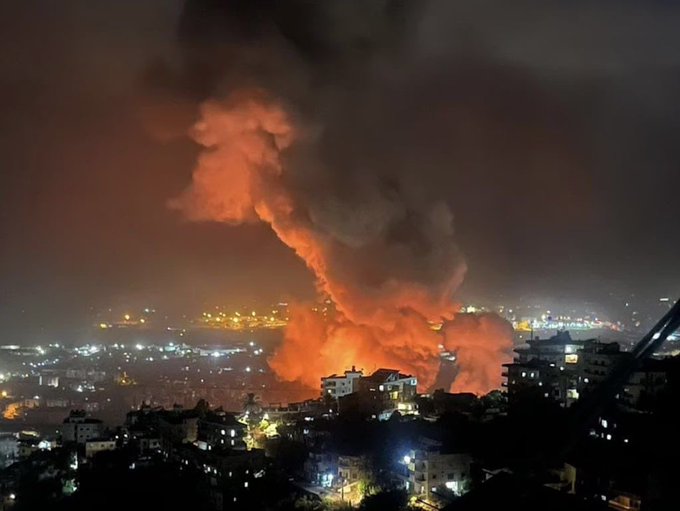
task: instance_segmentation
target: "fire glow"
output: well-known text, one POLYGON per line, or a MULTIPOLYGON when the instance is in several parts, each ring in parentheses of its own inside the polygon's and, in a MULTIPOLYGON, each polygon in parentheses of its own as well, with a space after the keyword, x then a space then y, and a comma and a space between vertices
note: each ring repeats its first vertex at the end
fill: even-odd
MULTIPOLYGON (((440 344, 457 355, 459 371, 452 390, 484 393, 500 386, 502 365, 512 347, 512 327, 496 315, 455 316, 457 306, 452 298, 463 279, 467 267, 454 241, 452 216, 446 204, 412 200, 397 185, 384 186, 369 179, 357 184, 356 196, 348 198, 321 188, 305 195, 294 172, 296 163, 288 158, 290 153, 313 146, 309 136, 281 104, 261 92, 239 92, 220 102, 212 100, 203 104, 200 118, 193 130, 193 139, 204 147, 196 165, 191 186, 169 205, 195 221, 215 221, 233 224, 262 221, 270 225, 275 234, 302 259, 315 276, 318 292, 334 301, 339 314, 328 320, 302 306, 293 306, 282 346, 269 360, 270 366, 283 381, 298 381, 312 389, 318 389, 319 378, 354 365, 370 370, 386 366, 417 375, 422 391, 433 385, 439 369, 440 344), (445 321, 440 332, 432 331, 430 323, 445 321)), ((315 171, 323 173, 322 164, 315 171)))

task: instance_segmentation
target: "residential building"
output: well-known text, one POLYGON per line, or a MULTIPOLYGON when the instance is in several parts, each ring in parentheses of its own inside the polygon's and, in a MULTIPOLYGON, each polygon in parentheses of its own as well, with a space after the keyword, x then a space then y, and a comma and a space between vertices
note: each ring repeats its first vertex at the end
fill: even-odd
POLYGON ((44 370, 39 376, 38 385, 43 386, 53 387, 55 388, 59 387, 59 377, 54 371, 48 370, 44 370))
POLYGON ((400 373, 399 370, 382 368, 377 370, 369 376, 359 380, 359 389, 365 392, 372 392, 384 394, 386 398, 396 406, 397 403, 409 402, 413 400, 417 393, 417 378, 413 376, 400 373))
POLYGON ((353 505, 358 503, 361 499, 360 483, 368 477, 367 470, 368 463, 365 456, 342 455, 338 456, 337 465, 338 469, 335 487, 339 489, 341 500, 349 503, 353 505))
MULTIPOLYGON (((512 363, 504 364, 505 385, 510 399, 529 390, 560 402, 564 406, 569 406, 585 392, 604 381, 619 364, 623 363, 631 357, 630 353, 621 351, 619 344, 615 342, 603 343, 594 339, 579 341, 572 339, 566 330, 547 340, 535 339, 529 342, 529 347, 516 349, 517 356, 512 363)), ((620 396, 621 401, 633 407, 644 406, 644 401, 654 397, 664 388, 667 378, 667 362, 663 360, 647 359, 634 371, 620 396)))
POLYGON ((470 477, 470 470, 473 458, 467 453, 447 453, 441 452, 441 445, 432 441, 422 441, 418 448, 410 450, 403 460, 407 470, 406 488, 408 492, 428 501, 435 497, 437 492, 443 493, 445 489, 458 494, 464 493, 470 477))
POLYGON ((390 418, 394 412, 398 411, 403 414, 412 413, 416 411, 415 399, 417 394, 417 377, 400 373, 398 370, 382 368, 377 370, 369 376, 357 378, 354 392, 340 396, 338 400, 338 413, 343 414, 357 414, 385 420, 390 418))
POLYGON ((558 367, 554 363, 537 359, 533 359, 528 362, 516 362, 508 364, 504 364, 505 370, 503 374, 508 380, 503 384, 507 387, 509 399, 514 399, 519 395, 528 391, 533 391, 534 395, 541 395, 546 398, 550 398, 563 403, 579 398, 575 381, 576 375, 571 371, 565 370, 564 366, 558 367))
POLYGON ((516 361, 522 363, 538 360, 554 364, 557 367, 574 368, 579 361, 579 351, 585 347, 597 342, 595 339, 579 340, 573 340, 568 331, 560 331, 555 335, 548 339, 543 339, 535 338, 527 341, 528 347, 515 349, 517 354, 516 361))
POLYGON ((590 385, 596 385, 603 381, 620 362, 630 355, 620 350, 620 346, 617 342, 606 343, 596 342, 582 348, 579 352, 580 382, 580 388, 585 388, 590 385))
POLYGON ((646 407, 650 401, 654 399, 665 386, 667 382, 667 360, 646 359, 632 374, 623 390, 622 401, 627 404, 634 407, 646 407))
POLYGON ((100 437, 105 429, 101 420, 95 419, 88 416, 84 410, 72 410, 67 418, 63 422, 61 429, 62 440, 65 442, 74 442, 78 444, 84 445, 87 440, 100 437))
POLYGON ((246 446, 244 440, 246 434, 247 426, 237 420, 235 416, 220 409, 209 412, 199 419, 198 424, 197 438, 205 442, 212 447, 223 447, 235 449, 245 449, 246 446))
POLYGON ((508 388, 508 396, 511 400, 528 391, 559 402, 563 406, 569 406, 579 399, 581 392, 589 381, 597 379, 593 376, 601 371, 603 379, 607 373, 596 368, 606 361, 607 368, 612 367, 619 352, 618 345, 602 344, 595 339, 579 340, 572 339, 568 331, 562 331, 547 340, 537 338, 527 341, 528 347, 517 347, 515 360, 509 364, 504 364, 506 381, 504 385, 508 388))
POLYGON ((340 455, 337 460, 338 470, 338 477, 342 485, 343 484, 356 483, 366 477, 367 465, 367 461, 364 456, 340 455))
POLYGON ((358 382, 363 376, 363 370, 357 370, 353 365, 351 370, 345 371, 343 376, 335 374, 321 378, 321 391, 322 397, 330 396, 336 399, 355 392, 358 390, 358 382))
POLYGON ((19 450, 19 443, 16 434, 9 432, 0 432, 0 470, 12 464, 18 456, 19 450))
POLYGON ((92 458, 96 454, 103 451, 111 451, 116 449, 116 439, 99 438, 97 439, 90 439, 85 442, 85 452, 86 458, 92 458))
POLYGON ((205 489, 214 509, 254 509, 248 506, 247 501, 254 499, 253 492, 253 484, 255 480, 264 476, 267 468, 267 462, 263 450, 253 449, 246 451, 239 451, 228 449, 220 449, 204 450, 189 444, 178 445, 172 455, 173 460, 182 465, 202 471, 208 479, 209 483, 205 489))
POLYGON ((338 469, 338 458, 336 454, 327 451, 323 449, 310 450, 308 457, 304 463, 304 473, 306 479, 315 485, 329 487, 333 484, 333 479, 336 477, 338 469))

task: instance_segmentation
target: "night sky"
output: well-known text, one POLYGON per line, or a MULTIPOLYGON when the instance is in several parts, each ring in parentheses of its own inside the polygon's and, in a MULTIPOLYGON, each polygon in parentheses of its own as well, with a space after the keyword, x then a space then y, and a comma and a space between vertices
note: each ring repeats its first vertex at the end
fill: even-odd
POLYGON ((353 175, 373 175, 423 188, 426 196, 446 201, 455 215, 456 239, 469 267, 460 297, 489 298, 529 295, 598 300, 614 292, 658 296, 676 292, 679 277, 678 194, 680 187, 680 5, 666 1, 416 2, 402 1, 328 2, 116 0, 54 2, 29 0, 3 5, 0 28, 0 343, 22 342, 79 327, 100 308, 153 306, 173 313, 198 310, 206 304, 263 305, 283 299, 313 297, 313 280, 302 262, 262 224, 238 225, 188 222, 166 204, 189 185, 199 147, 185 135, 196 118, 199 104, 238 86, 265 86, 329 133, 320 150, 341 169, 313 190, 320 195, 352 192, 353 175))

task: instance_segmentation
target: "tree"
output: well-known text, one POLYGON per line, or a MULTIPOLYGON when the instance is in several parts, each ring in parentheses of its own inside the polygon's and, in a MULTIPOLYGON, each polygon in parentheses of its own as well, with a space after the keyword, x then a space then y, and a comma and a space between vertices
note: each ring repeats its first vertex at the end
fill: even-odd
POLYGON ((403 490, 390 490, 367 496, 362 501, 359 508, 362 511, 404 511, 408 509, 407 493, 403 490))
POLYGON ((200 399, 194 408, 194 410, 198 415, 199 417, 204 418, 207 413, 210 409, 210 405, 209 404, 205 399, 200 399))

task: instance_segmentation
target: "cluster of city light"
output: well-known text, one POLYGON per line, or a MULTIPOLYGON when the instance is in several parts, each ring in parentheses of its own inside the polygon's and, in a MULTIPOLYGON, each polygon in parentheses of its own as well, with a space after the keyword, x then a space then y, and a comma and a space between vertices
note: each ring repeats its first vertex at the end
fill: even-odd
POLYGON ((212 328, 220 328, 232 330, 242 330, 275 329, 282 328, 287 325, 288 317, 282 314, 277 310, 273 310, 269 311, 265 314, 254 311, 247 313, 235 312, 232 314, 219 310, 213 312, 203 312, 197 323, 202 326, 212 328))
MULTIPOLYGON (((621 323, 617 322, 604 321, 598 318, 582 317, 572 317, 568 315, 562 315, 552 316, 550 311, 546 311, 536 316, 527 316, 518 318, 515 309, 499 306, 492 312, 497 312, 510 321, 517 332, 529 332, 533 330, 562 330, 566 329, 578 331, 582 330, 601 329, 619 331, 623 329, 621 323)), ((461 305, 459 312, 465 314, 476 314, 493 311, 492 310, 482 306, 472 305, 461 305)), ((431 322, 429 327, 433 330, 438 331, 444 326, 441 322, 431 322)))
POLYGON ((592 319, 584 318, 572 318, 569 316, 560 316, 556 318, 544 314, 539 318, 528 318, 512 321, 513 326, 517 331, 524 332, 528 332, 534 330, 562 330, 566 329, 575 331, 582 330, 603 329, 617 331, 622 331, 622 326, 618 323, 600 320, 597 318, 592 319))
POLYGON ((156 312, 155 309, 145 308, 140 314, 136 315, 127 312, 122 315, 123 316, 109 321, 102 321, 97 325, 100 329, 104 330, 119 327, 143 327, 148 323, 150 315, 156 312))

